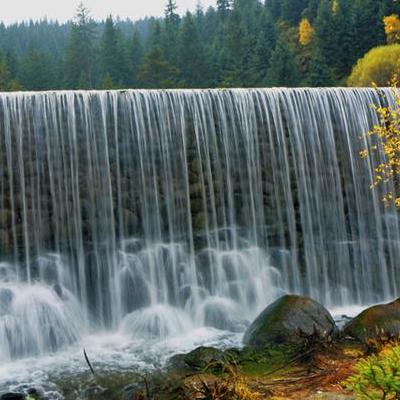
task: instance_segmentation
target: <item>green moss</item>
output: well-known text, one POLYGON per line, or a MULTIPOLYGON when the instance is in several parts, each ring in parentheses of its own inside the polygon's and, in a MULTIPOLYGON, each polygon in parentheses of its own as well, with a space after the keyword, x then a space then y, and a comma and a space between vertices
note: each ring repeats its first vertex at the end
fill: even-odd
POLYGON ((291 362, 298 352, 298 347, 290 345, 276 345, 274 346, 270 346, 261 350, 254 350, 250 347, 246 347, 241 350, 232 349, 225 352, 227 360, 231 359, 231 362, 239 367, 244 374, 254 376, 267 374, 279 369, 280 370, 288 370, 291 366, 291 362))

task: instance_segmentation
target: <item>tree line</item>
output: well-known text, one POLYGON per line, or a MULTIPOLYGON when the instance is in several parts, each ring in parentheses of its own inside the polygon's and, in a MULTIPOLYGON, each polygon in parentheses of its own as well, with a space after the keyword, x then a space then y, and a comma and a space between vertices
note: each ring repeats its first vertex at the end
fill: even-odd
POLYGON ((180 88, 290 86, 331 86, 344 85, 355 63, 372 48, 385 44, 387 39, 383 22, 385 17, 400 13, 400 3, 393 0, 267 0, 263 3, 258 0, 216 0, 216 6, 204 9, 200 6, 180 17, 175 0, 167 0, 164 18, 149 18, 137 21, 115 19, 110 15, 105 21, 97 22, 90 17, 90 10, 80 5, 73 20, 63 24, 46 20, 6 26, 0 23, 0 91, 25 90, 143 88, 180 88))

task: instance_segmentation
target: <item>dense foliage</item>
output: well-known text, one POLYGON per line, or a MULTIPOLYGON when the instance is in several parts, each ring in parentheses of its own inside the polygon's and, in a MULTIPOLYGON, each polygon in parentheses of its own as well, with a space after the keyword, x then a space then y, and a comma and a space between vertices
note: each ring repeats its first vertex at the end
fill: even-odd
POLYGON ((358 61, 348 79, 348 85, 357 87, 364 86, 370 86, 372 82, 379 86, 386 86, 391 81, 392 77, 400 73, 400 44, 390 44, 392 45, 380 46, 372 49, 362 58, 358 61))
POLYGON ((182 17, 178 15, 175 0, 168 0, 163 19, 150 18, 135 22, 116 20, 110 16, 106 21, 96 22, 91 19, 89 10, 80 5, 74 20, 64 24, 46 21, 24 23, 7 26, 0 24, 0 90, 33 90, 91 88, 133 88, 291 86, 327 86, 344 84, 357 60, 374 47, 397 42, 399 37, 397 14, 400 14, 400 3, 393 0, 265 0, 265 4, 257 0, 216 0, 216 6, 204 10, 200 7, 182 17))
POLYGON ((356 393, 358 400, 395 400, 400 398, 400 346, 392 345, 387 345, 378 355, 372 355, 358 362, 355 367, 355 374, 345 382, 345 386, 356 393))

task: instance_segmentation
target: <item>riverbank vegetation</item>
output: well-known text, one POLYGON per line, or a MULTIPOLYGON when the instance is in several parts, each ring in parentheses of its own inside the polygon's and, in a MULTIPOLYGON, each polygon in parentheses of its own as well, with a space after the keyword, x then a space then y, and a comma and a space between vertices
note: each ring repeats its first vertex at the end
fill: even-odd
MULTIPOLYGON (((400 33, 399 23, 400 3, 392 0, 267 0, 263 3, 257 0, 217 0, 215 7, 204 9, 200 6, 194 11, 181 16, 177 11, 177 1, 167 0, 164 18, 148 18, 136 21, 115 19, 111 16, 105 21, 93 21, 88 10, 82 4, 71 22, 63 23, 44 20, 8 25, 0 24, 0 91, 23 90, 142 88, 293 86, 332 86, 345 85, 354 65, 371 49, 383 45, 369 56, 376 63, 384 52, 393 68, 398 68, 398 53, 386 44, 397 46, 400 33)), ((354 72, 349 85, 369 85, 370 75, 365 79, 356 79, 354 72)), ((378 75, 382 73, 382 85, 385 81, 384 68, 379 67, 378 75)))

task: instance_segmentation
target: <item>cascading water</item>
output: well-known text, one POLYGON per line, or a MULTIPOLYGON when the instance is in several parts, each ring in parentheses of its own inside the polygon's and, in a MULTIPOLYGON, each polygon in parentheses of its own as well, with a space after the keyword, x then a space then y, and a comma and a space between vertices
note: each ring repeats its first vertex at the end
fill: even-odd
POLYGON ((267 304, 286 291, 308 294, 329 306, 382 300, 400 295, 400 242, 399 217, 392 208, 383 208, 378 193, 370 190, 371 167, 357 155, 366 144, 362 135, 377 121, 370 104, 383 101, 373 89, 257 89, 245 90, 66 92, 0 94, 0 361, 55 351, 75 341, 88 332, 117 329, 134 337, 148 338, 173 336, 202 325, 238 332, 267 304))

